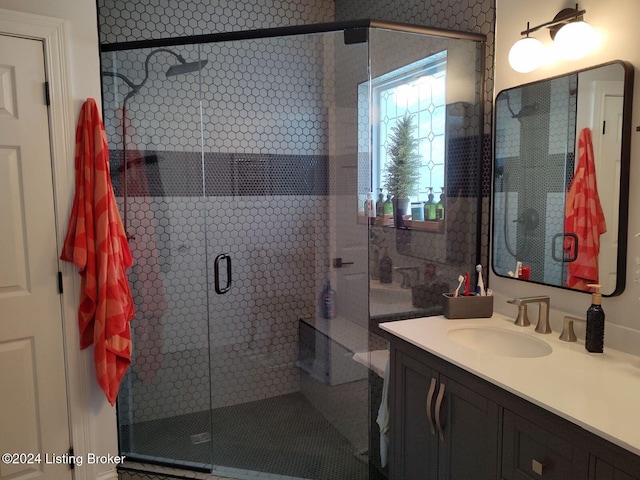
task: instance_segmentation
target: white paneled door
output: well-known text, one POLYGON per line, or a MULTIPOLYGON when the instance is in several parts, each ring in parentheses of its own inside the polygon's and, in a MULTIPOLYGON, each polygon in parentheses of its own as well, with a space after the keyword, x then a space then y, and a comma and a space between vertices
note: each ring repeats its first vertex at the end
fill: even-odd
POLYGON ((72 473, 64 457, 70 446, 61 307, 57 281, 58 269, 53 187, 48 118, 46 102, 43 43, 35 40, 0 35, 0 455, 0 478, 13 480, 38 478, 56 480, 72 479, 72 473))

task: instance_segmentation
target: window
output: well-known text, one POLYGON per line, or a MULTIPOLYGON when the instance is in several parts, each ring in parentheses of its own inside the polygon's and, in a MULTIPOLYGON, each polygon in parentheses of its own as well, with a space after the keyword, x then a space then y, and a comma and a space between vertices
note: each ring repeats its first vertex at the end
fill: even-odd
POLYGON ((383 187, 388 158, 389 140, 393 128, 399 119, 403 118, 407 113, 412 115, 415 128, 414 132, 419 143, 420 167, 420 176, 418 189, 411 196, 412 201, 426 201, 431 188, 437 200, 445 185, 445 134, 446 100, 445 90, 446 82, 446 51, 395 70, 373 80, 372 85, 372 96, 375 118, 372 132, 373 154, 372 187, 376 193, 383 187))

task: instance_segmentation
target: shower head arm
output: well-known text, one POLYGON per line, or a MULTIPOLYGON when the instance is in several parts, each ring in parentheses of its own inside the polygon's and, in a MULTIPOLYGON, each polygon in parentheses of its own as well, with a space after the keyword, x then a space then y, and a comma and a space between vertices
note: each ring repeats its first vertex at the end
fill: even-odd
POLYGON ((142 81, 138 84, 133 83, 128 77, 118 72, 103 71, 100 73, 104 76, 109 76, 118 78, 124 81, 130 89, 130 91, 126 96, 124 102, 126 105, 126 101, 138 92, 147 81, 149 76, 149 67, 151 58, 158 53, 164 52, 169 53, 174 56, 181 64, 185 64, 186 60, 180 55, 167 48, 159 48, 154 50, 147 55, 144 66, 145 71, 145 75, 142 81))
POLYGON ((122 80, 129 86, 131 90, 136 90, 140 87, 139 86, 135 84, 123 74, 117 72, 103 71, 101 73, 102 76, 108 76, 118 78, 122 80))

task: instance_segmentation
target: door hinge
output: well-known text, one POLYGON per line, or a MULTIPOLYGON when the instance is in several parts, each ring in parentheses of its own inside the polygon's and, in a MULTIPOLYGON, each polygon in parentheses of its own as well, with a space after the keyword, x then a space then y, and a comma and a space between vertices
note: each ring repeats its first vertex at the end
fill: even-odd
POLYGON ((63 279, 62 272, 59 271, 58 274, 58 286, 59 294, 62 294, 63 292, 63 279))
POLYGON ((47 81, 45 82, 44 83, 45 103, 48 106, 50 106, 50 93, 49 82, 47 81))

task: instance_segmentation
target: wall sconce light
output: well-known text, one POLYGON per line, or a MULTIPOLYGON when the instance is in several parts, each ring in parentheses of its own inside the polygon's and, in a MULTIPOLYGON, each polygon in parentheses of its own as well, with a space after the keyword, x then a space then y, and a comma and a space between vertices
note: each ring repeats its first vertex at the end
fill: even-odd
POLYGON ((568 60, 575 60, 583 57, 596 46, 596 34, 592 27, 582 19, 587 10, 579 10, 577 3, 575 8, 567 8, 560 11, 551 21, 532 27, 527 22, 527 29, 520 33, 526 37, 517 41, 512 47, 509 53, 509 63, 514 70, 523 73, 528 73, 538 68, 543 62, 545 55, 544 48, 541 41, 528 35, 547 26, 554 43, 553 47, 560 58, 568 60))

